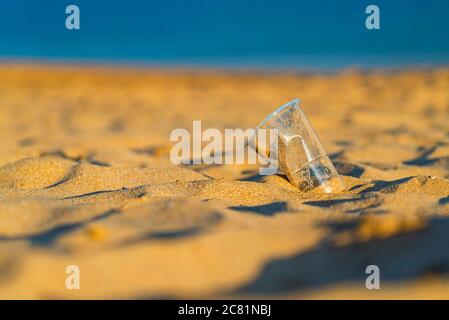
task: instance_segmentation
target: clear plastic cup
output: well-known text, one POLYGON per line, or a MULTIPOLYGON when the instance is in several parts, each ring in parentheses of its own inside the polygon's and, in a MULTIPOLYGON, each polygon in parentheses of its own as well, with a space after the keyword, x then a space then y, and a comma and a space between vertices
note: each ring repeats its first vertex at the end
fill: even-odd
POLYGON ((325 151, 318 137, 304 113, 299 105, 300 99, 294 99, 294 100, 280 107, 264 119, 256 128, 256 132, 264 128, 266 133, 271 129, 275 129, 277 133, 277 148, 270 145, 270 150, 277 150, 276 158, 266 150, 268 149, 259 145, 253 141, 253 145, 258 154, 268 161, 277 161, 278 171, 286 175, 290 182, 299 189, 303 191, 308 191, 318 188, 327 193, 342 191, 344 188, 344 184, 334 166, 325 151))

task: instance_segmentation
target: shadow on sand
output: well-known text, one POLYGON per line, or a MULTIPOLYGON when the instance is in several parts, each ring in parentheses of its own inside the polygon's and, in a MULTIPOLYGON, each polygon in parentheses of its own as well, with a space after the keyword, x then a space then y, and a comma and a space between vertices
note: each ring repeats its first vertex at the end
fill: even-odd
POLYGON ((449 218, 435 218, 430 220, 427 229, 401 234, 385 239, 352 244, 340 247, 333 244, 330 240, 332 236, 342 231, 355 228, 355 223, 333 224, 328 225, 329 231, 328 236, 321 243, 311 250, 285 258, 275 259, 267 263, 255 279, 232 292, 242 294, 278 294, 330 285, 349 281, 359 283, 364 289, 366 277, 365 271, 367 266, 373 264, 380 268, 381 281, 398 281, 414 278, 427 273, 447 273, 449 269, 449 218))

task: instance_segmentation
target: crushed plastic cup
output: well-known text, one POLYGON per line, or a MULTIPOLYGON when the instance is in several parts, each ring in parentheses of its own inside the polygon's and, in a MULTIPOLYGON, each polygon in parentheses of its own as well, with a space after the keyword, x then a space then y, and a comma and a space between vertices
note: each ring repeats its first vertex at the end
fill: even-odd
MULTIPOLYGON (((286 175, 290 182, 299 189, 303 191, 309 191, 315 189, 319 189, 327 193, 342 191, 344 188, 344 184, 333 164, 327 155, 316 133, 299 105, 300 99, 295 99, 290 102, 280 107, 264 119, 256 128, 256 133, 262 129, 266 132, 277 132, 277 148, 273 148, 277 151, 277 162, 278 172, 286 175)), ((267 149, 258 145, 257 140, 253 140, 253 146, 258 154, 269 161, 274 159, 267 149)))

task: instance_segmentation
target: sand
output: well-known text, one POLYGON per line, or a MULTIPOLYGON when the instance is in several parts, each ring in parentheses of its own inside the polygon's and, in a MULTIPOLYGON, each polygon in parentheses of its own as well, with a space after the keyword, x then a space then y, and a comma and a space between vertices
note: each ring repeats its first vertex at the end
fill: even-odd
POLYGON ((362 72, 351 70, 330 74, 280 73, 134 69, 21 65, 4 65, 0 69, 0 298, 343 298, 449 298, 449 94, 449 69, 362 72), (203 128, 252 128, 272 110, 296 97, 302 99, 302 106, 346 184, 347 190, 340 193, 301 192, 290 185, 284 176, 260 176, 255 165, 173 165, 169 159, 170 148, 169 133, 175 128, 191 129, 193 120, 203 120, 203 128), (365 268, 372 263, 380 267, 381 290, 367 290, 365 268), (65 285, 69 264, 80 267, 80 290, 68 290, 65 285))

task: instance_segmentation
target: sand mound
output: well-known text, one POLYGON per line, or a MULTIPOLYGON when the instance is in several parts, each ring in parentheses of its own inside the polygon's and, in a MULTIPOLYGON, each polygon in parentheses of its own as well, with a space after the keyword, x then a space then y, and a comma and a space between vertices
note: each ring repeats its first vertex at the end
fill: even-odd
POLYGON ((71 171, 76 163, 71 161, 54 158, 45 158, 31 158, 20 160, 14 163, 8 164, 0 168, 0 189, 26 190, 35 190, 47 188, 63 180, 71 171))

